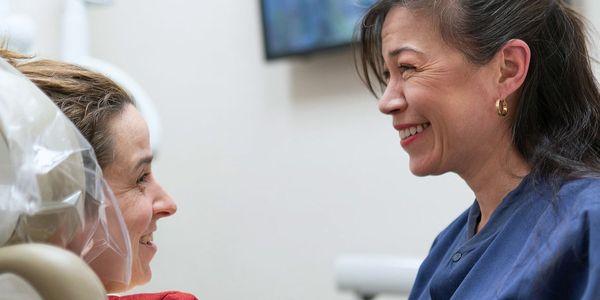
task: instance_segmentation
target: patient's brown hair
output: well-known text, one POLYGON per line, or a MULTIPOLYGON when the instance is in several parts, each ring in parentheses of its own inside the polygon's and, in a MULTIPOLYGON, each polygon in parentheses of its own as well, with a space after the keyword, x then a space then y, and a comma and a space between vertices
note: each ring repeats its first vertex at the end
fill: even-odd
POLYGON ((44 59, 40 60, 34 60, 30 57, 6 50, 0 49, 0 56, 6 60, 29 79, 49 97, 76 126, 91 145, 96 155, 99 165, 103 169, 114 160, 114 147, 109 124, 112 119, 123 111, 127 104, 135 105, 133 101, 129 95, 114 82, 105 76, 73 64, 44 59))

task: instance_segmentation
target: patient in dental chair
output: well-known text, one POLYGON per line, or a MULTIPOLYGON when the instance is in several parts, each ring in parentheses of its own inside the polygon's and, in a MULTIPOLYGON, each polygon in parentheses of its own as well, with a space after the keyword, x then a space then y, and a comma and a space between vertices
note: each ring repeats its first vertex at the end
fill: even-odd
MULTIPOLYGON (((177 208, 173 200, 155 178, 151 168, 153 156, 150 146, 148 127, 129 95, 120 87, 108 78, 98 73, 70 64, 48 60, 31 60, 24 56, 4 50, 0 50, 0 55, 42 90, 76 126, 92 147, 105 179, 114 193, 127 228, 131 246, 131 274, 129 282, 121 282, 106 275, 111 273, 112 264, 109 258, 97 260, 89 265, 96 273, 109 293, 123 292, 149 281, 152 274, 149 264, 157 250, 157 246, 153 239, 153 232, 157 230, 157 221, 162 218, 171 216, 176 212, 177 208)), ((127 296, 110 296, 109 299, 197 299, 194 295, 178 292, 165 292, 153 294, 142 294, 127 296)))

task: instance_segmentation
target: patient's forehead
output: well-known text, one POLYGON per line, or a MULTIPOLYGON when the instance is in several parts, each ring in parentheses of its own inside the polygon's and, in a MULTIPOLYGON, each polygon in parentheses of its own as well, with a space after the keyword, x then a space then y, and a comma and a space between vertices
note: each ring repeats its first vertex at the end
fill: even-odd
POLYGON ((115 117, 111 120, 110 129, 112 136, 114 151, 114 157, 113 164, 117 164, 121 167, 129 167, 136 164, 142 158, 152 155, 147 124, 137 109, 132 105, 128 104, 124 109, 122 113, 115 117))

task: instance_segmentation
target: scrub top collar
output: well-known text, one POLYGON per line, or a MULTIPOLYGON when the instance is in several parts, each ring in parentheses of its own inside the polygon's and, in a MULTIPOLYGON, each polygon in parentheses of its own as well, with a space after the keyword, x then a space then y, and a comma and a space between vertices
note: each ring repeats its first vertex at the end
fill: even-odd
POLYGON ((480 220, 481 214, 480 208, 476 199, 469 210, 467 223, 466 242, 464 246, 467 248, 472 248, 481 242, 494 236, 503 226, 513 213, 522 203, 521 199, 527 197, 529 193, 535 192, 536 188, 531 188, 529 187, 535 185, 535 180, 533 180, 533 176, 530 174, 523 178, 517 187, 506 195, 498 207, 493 212, 487 224, 476 234, 475 233, 477 227, 480 220))

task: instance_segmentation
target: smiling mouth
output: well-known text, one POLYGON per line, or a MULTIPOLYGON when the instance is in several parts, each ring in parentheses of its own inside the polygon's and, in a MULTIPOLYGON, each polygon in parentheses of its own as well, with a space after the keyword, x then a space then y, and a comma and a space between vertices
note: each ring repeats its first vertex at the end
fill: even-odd
POLYGON ((145 235, 140 238, 139 243, 143 245, 150 246, 154 245, 153 244, 153 234, 151 233, 146 235, 145 235))
POLYGON ((426 123, 422 124, 411 127, 405 129, 399 130, 401 140, 405 140, 413 136, 422 132, 428 127, 430 126, 430 123, 426 123))

